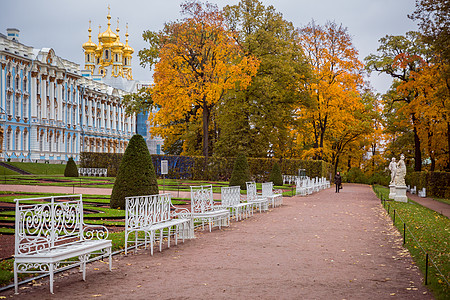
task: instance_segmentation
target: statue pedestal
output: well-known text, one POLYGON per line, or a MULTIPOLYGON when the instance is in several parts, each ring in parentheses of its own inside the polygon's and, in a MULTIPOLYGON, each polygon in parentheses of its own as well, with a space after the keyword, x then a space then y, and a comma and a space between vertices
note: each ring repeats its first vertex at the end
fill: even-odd
POLYGON ((394 199, 396 195, 396 186, 394 184, 390 184, 389 187, 390 188, 390 192, 388 198, 390 199, 394 199))
POLYGON ((396 189, 396 193, 394 199, 395 201, 402 202, 407 202, 408 200, 407 196, 406 195, 406 191, 407 187, 405 186, 396 186, 395 189, 396 189))

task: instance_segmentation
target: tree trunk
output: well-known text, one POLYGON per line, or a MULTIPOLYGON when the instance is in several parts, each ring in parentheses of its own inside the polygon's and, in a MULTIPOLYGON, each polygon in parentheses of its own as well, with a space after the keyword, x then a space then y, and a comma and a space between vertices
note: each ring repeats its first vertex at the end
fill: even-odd
POLYGON ((415 165, 414 170, 417 171, 421 171, 421 165, 422 165, 420 141, 417 131, 416 123, 416 119, 415 114, 412 114, 413 129, 414 135, 414 147, 415 157, 414 155, 415 161, 415 165))
POLYGON ((448 151, 448 157, 447 170, 450 170, 450 122, 447 122, 447 135, 448 151))
POLYGON ((209 155, 209 130, 210 110, 210 109, 205 103, 203 106, 203 151, 203 155, 206 159, 209 155))

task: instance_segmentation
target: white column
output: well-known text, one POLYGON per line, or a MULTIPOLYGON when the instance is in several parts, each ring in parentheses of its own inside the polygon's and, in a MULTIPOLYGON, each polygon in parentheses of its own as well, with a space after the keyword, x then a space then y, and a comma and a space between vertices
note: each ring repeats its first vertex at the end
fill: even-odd
POLYGON ((41 115, 43 119, 48 118, 47 113, 47 93, 46 95, 47 87, 47 80, 41 80, 41 115))

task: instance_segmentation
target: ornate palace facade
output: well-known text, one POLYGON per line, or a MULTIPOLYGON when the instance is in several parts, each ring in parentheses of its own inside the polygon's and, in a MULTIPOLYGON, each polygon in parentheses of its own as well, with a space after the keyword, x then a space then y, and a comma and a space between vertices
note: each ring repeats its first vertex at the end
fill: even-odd
POLYGON ((126 44, 122 44, 118 35, 110 30, 110 17, 108 13, 108 29, 100 35, 98 46, 92 42, 89 27, 89 41, 83 44, 85 55, 85 70, 81 70, 79 65, 57 56, 52 48, 35 49, 19 42, 19 29, 7 29, 7 36, 0 33, 0 142, 3 137, 0 160, 23 161, 51 161, 55 162, 66 161, 70 156, 77 160, 81 151, 98 152, 124 152, 129 140, 136 131, 136 116, 126 116, 121 100, 125 94, 136 91, 136 82, 132 80, 131 65, 131 57, 133 50, 128 44, 128 32, 126 36, 126 44))

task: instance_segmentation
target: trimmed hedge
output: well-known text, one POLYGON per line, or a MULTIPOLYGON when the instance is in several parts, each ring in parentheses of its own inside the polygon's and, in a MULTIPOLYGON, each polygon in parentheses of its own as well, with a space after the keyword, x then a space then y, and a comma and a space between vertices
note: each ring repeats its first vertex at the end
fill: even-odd
POLYGON ((235 160, 234 167, 229 181, 229 185, 232 186, 240 186, 241 190, 246 190, 246 182, 250 181, 250 176, 247 158, 246 157, 243 153, 239 154, 235 160))
POLYGON ((440 198, 445 198, 450 199, 450 172, 427 172, 424 171, 420 172, 411 172, 407 173, 406 178, 406 184, 412 187, 416 186, 417 190, 422 189, 424 186, 426 189, 427 196, 430 196, 440 198))
POLYGON ((281 171, 278 163, 276 162, 275 162, 272 168, 272 170, 269 179, 270 182, 274 182, 272 183, 277 186, 282 186, 283 184, 283 180, 281 171))
POLYGON ((120 165, 118 173, 111 194, 110 207, 124 209, 125 207, 125 197, 149 195, 159 194, 156 176, 153 164, 145 141, 142 136, 137 134, 132 137, 127 147, 120 165))
POLYGON ((77 177, 79 176, 78 171, 76 164, 73 159, 74 158, 70 157, 67 162, 66 165, 64 172, 64 176, 67 177, 77 177))
MULTIPOLYGON (((235 158, 217 157, 210 157, 206 160, 200 156, 187 156, 159 155, 153 154, 151 157, 157 176, 161 176, 161 160, 167 160, 169 168, 166 178, 221 181, 227 181, 230 179, 234 164, 235 158)), ((275 162, 280 163, 281 174, 292 175, 298 175, 298 169, 305 169, 308 177, 324 177, 329 178, 333 172, 330 164, 323 161, 313 160, 287 159, 279 160, 267 158, 248 158, 248 162, 250 174, 253 180, 260 182, 269 181, 270 172, 275 162)), ((124 154, 82 152, 80 158, 82 167, 108 168, 108 176, 116 176, 118 167, 124 154)))

